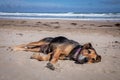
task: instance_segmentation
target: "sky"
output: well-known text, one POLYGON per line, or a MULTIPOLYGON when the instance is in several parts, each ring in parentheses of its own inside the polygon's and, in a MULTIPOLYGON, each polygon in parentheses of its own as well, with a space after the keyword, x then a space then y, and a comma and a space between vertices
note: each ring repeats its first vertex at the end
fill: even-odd
POLYGON ((120 12, 120 0, 0 0, 0 12, 74 12, 78 13, 76 12, 83 13, 97 13, 95 12, 102 13, 115 13, 120 12))

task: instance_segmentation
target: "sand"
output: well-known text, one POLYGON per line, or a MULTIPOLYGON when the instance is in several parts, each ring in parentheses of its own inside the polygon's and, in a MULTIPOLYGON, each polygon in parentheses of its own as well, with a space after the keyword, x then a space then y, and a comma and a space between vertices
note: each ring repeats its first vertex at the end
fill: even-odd
POLYGON ((92 21, 72 20, 59 20, 45 19, 29 20, 25 19, 19 20, 11 19, 0 19, 0 80, 120 80, 120 24, 119 22, 107 21, 92 21), (86 42, 91 42, 93 46, 96 50, 98 54, 102 55, 102 61, 98 63, 92 64, 76 64, 72 61, 66 60, 67 61, 60 60, 58 61, 55 72, 45 67, 47 63, 46 61, 42 61, 42 62, 32 59, 30 59, 30 57, 33 53, 34 52, 16 51, 12 51, 10 48, 19 44, 27 43, 40 40, 41 39, 47 37, 55 37, 57 36, 64 36, 70 39, 77 41, 81 44, 88 43, 86 42))

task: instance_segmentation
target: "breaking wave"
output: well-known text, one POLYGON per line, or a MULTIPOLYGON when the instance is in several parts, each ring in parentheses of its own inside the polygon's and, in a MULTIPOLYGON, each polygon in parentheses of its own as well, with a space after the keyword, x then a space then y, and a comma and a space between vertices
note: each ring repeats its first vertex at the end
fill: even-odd
POLYGON ((83 13, 85 14, 81 13, 75 13, 71 12, 65 13, 10 13, 0 12, 0 18, 7 18, 22 19, 72 19, 87 20, 120 20, 120 13, 83 13))

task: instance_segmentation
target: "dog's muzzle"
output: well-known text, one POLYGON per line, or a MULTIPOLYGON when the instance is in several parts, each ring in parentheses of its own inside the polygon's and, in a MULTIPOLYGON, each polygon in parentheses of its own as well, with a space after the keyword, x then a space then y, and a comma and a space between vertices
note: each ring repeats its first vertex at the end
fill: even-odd
POLYGON ((83 63, 87 63, 88 62, 88 58, 82 54, 81 54, 79 55, 78 56, 78 57, 76 61, 76 63, 83 64, 83 63))
POLYGON ((81 53, 82 48, 80 46, 76 51, 74 55, 73 54, 73 58, 76 62, 74 63, 82 64, 88 62, 88 58, 81 53))

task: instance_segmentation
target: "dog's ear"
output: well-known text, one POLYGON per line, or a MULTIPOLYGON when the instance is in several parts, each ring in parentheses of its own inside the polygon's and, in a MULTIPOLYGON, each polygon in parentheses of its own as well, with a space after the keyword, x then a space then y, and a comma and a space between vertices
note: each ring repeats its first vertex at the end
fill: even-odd
POLYGON ((89 49, 93 48, 91 43, 87 43, 83 45, 84 50, 85 49, 89 49))

